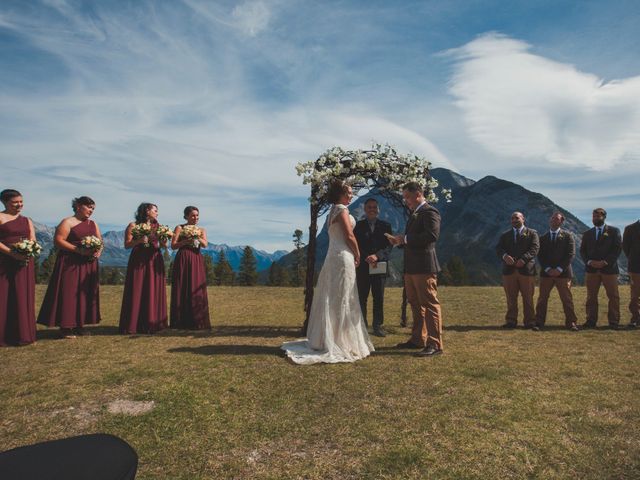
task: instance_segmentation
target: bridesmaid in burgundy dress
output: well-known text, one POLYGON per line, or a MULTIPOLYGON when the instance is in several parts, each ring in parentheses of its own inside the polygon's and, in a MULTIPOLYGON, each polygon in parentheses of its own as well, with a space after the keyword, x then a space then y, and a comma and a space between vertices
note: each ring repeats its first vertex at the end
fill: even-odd
POLYGON ((197 238, 184 238, 183 229, 187 226, 196 226, 199 219, 199 210, 193 206, 187 206, 184 211, 184 217, 187 223, 176 227, 172 238, 171 249, 178 250, 173 265, 172 276, 170 320, 170 328, 187 329, 211 329, 210 325, 205 264, 203 257, 200 253, 200 249, 207 246, 206 230, 198 226, 201 235, 197 238))
POLYGON ((95 203, 90 197, 82 196, 72 200, 73 215, 62 220, 55 231, 54 244, 58 251, 56 261, 38 318, 38 323, 51 327, 59 325, 62 338, 73 338, 77 335, 89 334, 83 327, 88 324, 97 324, 101 321, 99 299, 99 258, 103 250, 94 251, 80 247, 83 237, 94 236, 102 240, 101 232, 97 224, 90 219, 95 209, 95 203))
POLYGON ((160 248, 166 247, 166 243, 160 244, 155 233, 158 226, 158 210, 156 205, 149 203, 143 203, 138 207, 135 217, 135 221, 129 224, 125 233, 125 248, 132 249, 128 263, 119 326, 120 332, 124 334, 147 333, 154 333, 167 327, 166 283, 163 257, 160 248), (136 225, 145 223, 149 224, 151 228, 151 235, 134 239, 133 229, 136 225))
POLYGON ((35 309, 35 277, 34 260, 12 251, 11 245, 23 239, 36 240, 34 228, 31 220, 20 215, 23 205, 23 198, 19 191, 7 189, 0 192, 0 198, 6 209, 0 213, 0 346, 13 345, 25 345, 35 342, 36 338, 35 309))

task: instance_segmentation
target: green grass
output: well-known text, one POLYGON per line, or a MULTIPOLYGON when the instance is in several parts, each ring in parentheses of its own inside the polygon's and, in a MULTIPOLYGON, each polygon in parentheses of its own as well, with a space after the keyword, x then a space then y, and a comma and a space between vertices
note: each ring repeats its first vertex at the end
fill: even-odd
MULTIPOLYGON (((103 324, 93 328, 94 335, 73 340, 56 340, 54 331, 40 331, 37 345, 0 349, 2 376, 0 394, 0 449, 76 434, 101 431, 121 436, 135 447, 140 457, 138 479, 283 478, 335 479, 378 478, 475 478, 640 479, 640 331, 602 329, 572 333, 562 329, 561 307, 555 294, 550 303, 549 328, 539 333, 521 330, 501 331, 505 306, 502 289, 490 287, 440 288, 445 328, 445 356, 422 360, 392 347, 407 338, 408 330, 398 327, 401 290, 388 288, 386 308, 387 339, 373 338, 377 351, 371 358, 353 364, 294 366, 279 355, 279 344, 296 336, 303 318, 301 289, 214 287, 209 290, 213 332, 166 331, 153 336, 118 336, 116 330, 122 287, 102 287, 103 324), (138 417, 108 414, 105 406, 115 399, 155 400, 156 409, 138 417)), ((575 288, 576 309, 583 317, 585 289, 575 288)), ((623 307, 628 301, 628 288, 621 289, 623 307)), ((602 299, 600 323, 607 323, 602 299)))

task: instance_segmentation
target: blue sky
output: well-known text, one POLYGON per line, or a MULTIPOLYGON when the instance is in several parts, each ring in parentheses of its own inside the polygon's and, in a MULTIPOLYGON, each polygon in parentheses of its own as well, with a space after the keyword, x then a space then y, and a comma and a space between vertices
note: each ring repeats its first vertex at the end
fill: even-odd
POLYGON ((19 188, 26 196, 28 216, 52 225, 70 212, 70 198, 85 193, 97 200, 96 220, 106 229, 123 228, 141 200, 158 203, 162 223, 177 224, 184 205, 196 204, 213 242, 256 246, 265 250, 290 249, 292 230, 308 227, 308 192, 295 174, 295 163, 312 159, 334 144, 349 148, 368 147, 373 139, 427 157, 437 166, 449 167, 475 180, 493 174, 542 193, 587 221, 594 205, 608 209, 610 223, 621 226, 639 218, 640 198, 636 179, 640 171, 640 5, 634 1, 472 1, 367 2, 256 1, 222 2, 193 0, 81 2, 4 0, 0 5, 0 162, 3 188, 19 188))

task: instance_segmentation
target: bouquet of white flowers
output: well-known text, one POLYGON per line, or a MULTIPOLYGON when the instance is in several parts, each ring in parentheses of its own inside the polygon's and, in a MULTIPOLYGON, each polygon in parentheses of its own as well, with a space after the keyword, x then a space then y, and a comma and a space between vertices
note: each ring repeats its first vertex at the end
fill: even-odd
POLYGON ((35 241, 24 239, 16 243, 11 246, 13 252, 23 255, 28 256, 27 260, 23 264, 26 266, 28 263, 30 258, 34 258, 39 256, 42 250, 41 245, 35 241))
POLYGON ((172 238, 173 234, 172 230, 166 225, 158 225, 156 232, 156 235, 159 241, 163 242, 168 240, 172 238))
POLYGON ((96 236, 86 236, 81 239, 81 247, 94 252, 101 250, 103 245, 102 241, 96 236))
MULTIPOLYGON (((131 231, 133 238, 137 240, 142 238, 147 237, 151 234, 152 230, 151 225, 147 223, 139 223, 134 226, 131 231)), ((147 240, 144 244, 145 248, 149 246, 149 243, 147 240)))
MULTIPOLYGON (((95 253, 99 251, 103 248, 103 243, 101 239, 95 236, 86 236, 81 239, 80 246, 85 249, 95 253)), ((92 261, 96 258, 92 255, 91 259, 92 261)))
POLYGON ((193 246, 194 248, 198 248, 200 244, 199 240, 202 234, 201 229, 195 225, 187 225, 182 228, 180 234, 180 238, 192 240, 193 246))

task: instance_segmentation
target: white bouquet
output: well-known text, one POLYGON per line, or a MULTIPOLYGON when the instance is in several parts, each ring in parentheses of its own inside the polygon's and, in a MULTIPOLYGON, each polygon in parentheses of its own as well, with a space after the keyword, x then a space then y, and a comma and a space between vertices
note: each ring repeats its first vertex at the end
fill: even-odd
MULTIPOLYGON (((147 237, 151 234, 152 230, 151 225, 147 223, 139 223, 134 226, 131 231, 133 238, 137 240, 142 238, 147 237)), ((144 244, 145 247, 149 247, 149 243, 147 238, 147 240, 144 244)))
POLYGON ((169 226, 165 225, 158 225, 156 232, 156 235, 159 241, 163 242, 168 240, 172 238, 173 237, 173 233, 169 226))
POLYGON ((200 238, 202 234, 202 230, 195 225, 187 225, 182 228, 180 234, 180 238, 192 240, 193 246, 194 248, 198 248, 200 244, 200 238))
POLYGON ((42 250, 41 245, 37 241, 33 241, 28 239, 24 239, 16 243, 11 246, 12 251, 18 254, 24 255, 28 257, 24 264, 24 266, 28 264, 30 258, 34 258, 39 256, 42 250))
MULTIPOLYGON (((81 247, 92 252, 94 254, 99 251, 103 248, 103 243, 101 239, 95 236, 86 236, 81 239, 80 244, 81 247)), ((92 262, 96 257, 92 256, 90 258, 92 262)))

